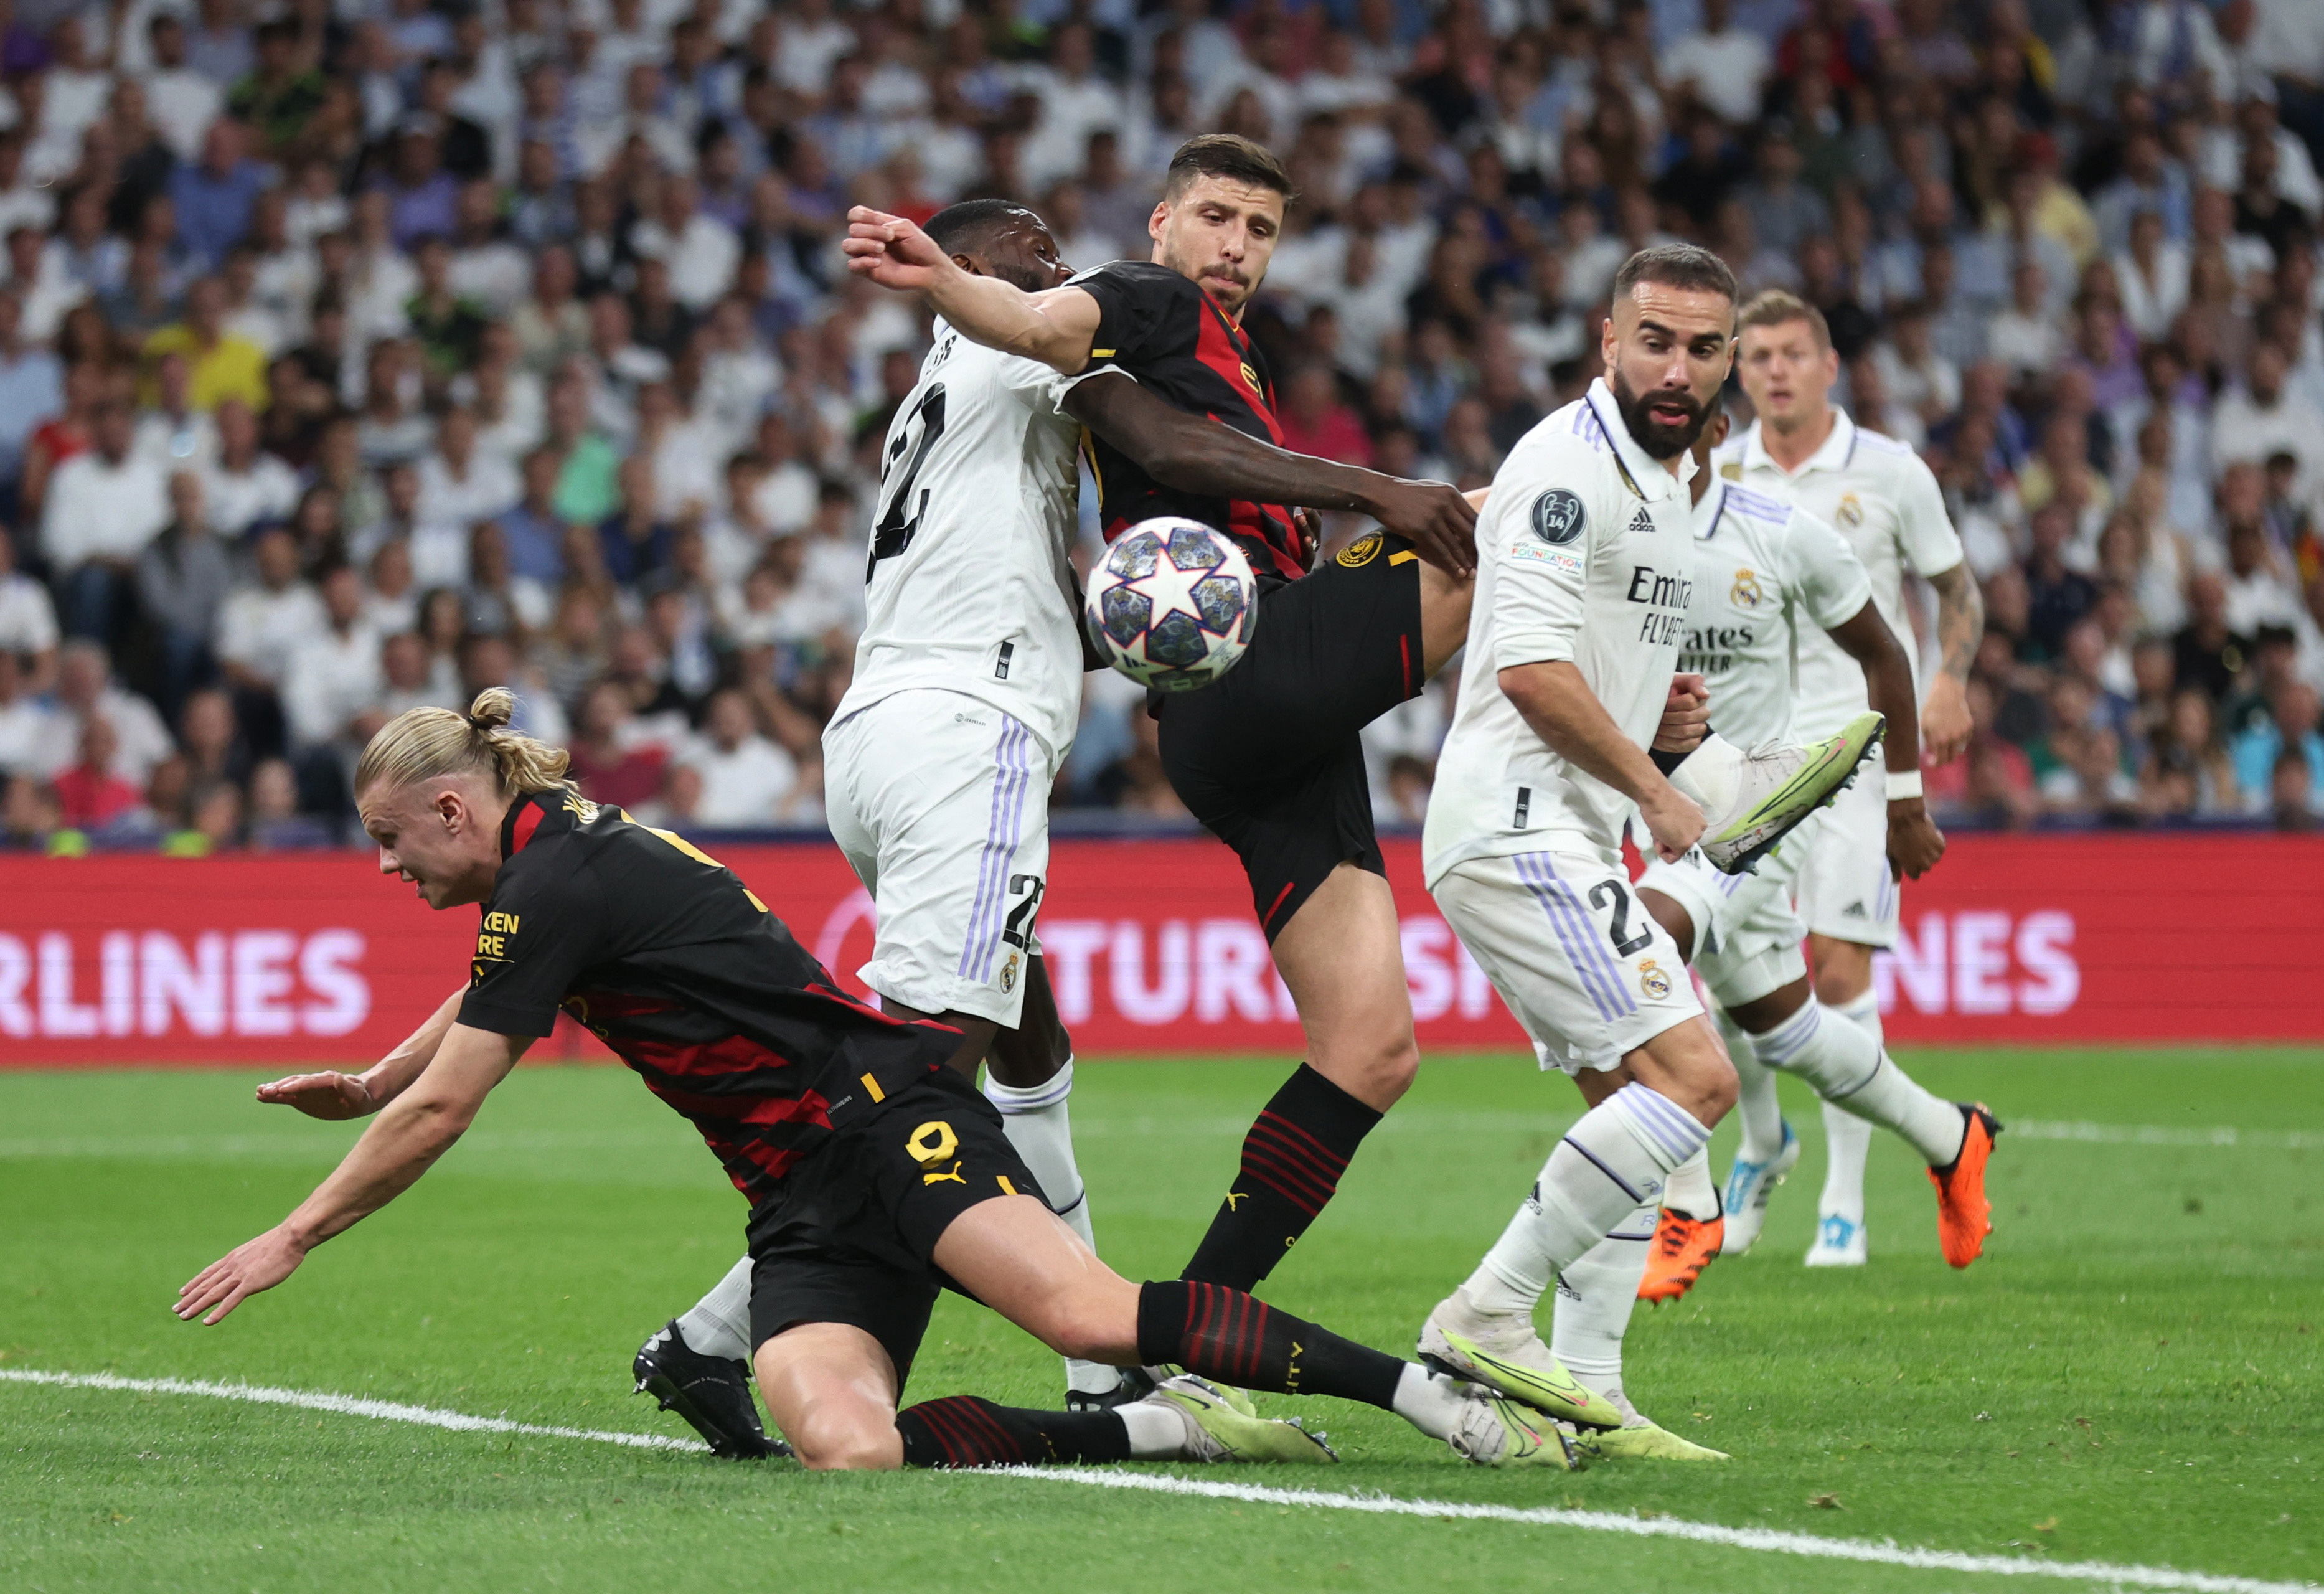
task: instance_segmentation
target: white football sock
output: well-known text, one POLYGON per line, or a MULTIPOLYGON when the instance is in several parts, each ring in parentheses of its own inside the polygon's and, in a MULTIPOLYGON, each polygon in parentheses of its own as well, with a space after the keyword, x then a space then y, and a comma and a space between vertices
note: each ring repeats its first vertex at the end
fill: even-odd
POLYGON ((1735 1067, 1738 1082, 1738 1114, 1742 1139, 1737 1155, 1744 1160, 1764 1164, 1770 1162, 1780 1153, 1782 1142, 1782 1117, 1775 1073, 1759 1059, 1754 1039, 1740 1029, 1723 1008, 1717 1014, 1720 1029, 1735 1067))
POLYGON ((1131 1402, 1114 1408, 1113 1414, 1122 1419, 1126 1429, 1132 1460, 1165 1460, 1180 1458, 1187 1452, 1187 1417, 1182 1407, 1155 1400, 1131 1402))
MULTIPOLYGON (((1072 1143, 1068 1103, 1073 1080, 1073 1064, 1069 1058, 1054 1076, 1039 1084, 1022 1088, 1007 1086, 987 1074, 982 1092, 1003 1117, 1004 1132, 1055 1211, 1095 1250, 1085 1184, 1078 1172, 1072 1143)), ((1066 1358, 1068 1389, 1099 1395, 1113 1389, 1119 1381, 1118 1368, 1066 1358)))
MULTIPOLYGON (((1839 1215, 1860 1227, 1864 1214, 1864 1176, 1871 1137, 1869 1123, 1826 1101, 1822 1113, 1827 1140, 1827 1175, 1819 1203, 1819 1216, 1839 1215)), ((1870 1037, 1876 1046, 1886 1044, 1876 991, 1868 990, 1850 1001, 1829 1008, 1828 1011, 1870 1037)), ((1868 1078, 1871 1070, 1868 1064, 1858 1072, 1859 1079, 1868 1078)), ((1774 1062, 1763 1046, 1762 1056, 1774 1062)))
POLYGON ((1584 1386, 1618 1405, 1622 1405, 1622 1344, 1636 1303, 1660 1211, 1656 1205, 1641 1205, 1600 1243, 1563 1270, 1555 1297, 1550 1347, 1556 1359, 1584 1386))
POLYGON ((752 1357, 750 1311, 753 1262, 747 1254, 693 1307, 677 1320, 686 1343, 698 1353, 748 1362, 752 1357))
POLYGON ((1766 1062, 1803 1077, 1828 1103, 1900 1136, 1932 1166, 1942 1166, 1956 1158, 1966 1130, 1959 1108, 1925 1090, 1903 1072, 1857 1021, 1828 1022, 1821 1006, 1812 999, 1800 1011, 1758 1039, 1757 1049, 1766 1062))
POLYGON ((1695 802, 1706 815, 1723 813, 1736 802, 1745 753, 1713 732, 1688 756, 1668 778, 1673 787, 1695 802))
POLYGON ((1721 1216, 1720 1201, 1709 1172, 1707 1150, 1699 1150, 1670 1175, 1661 1204, 1684 1217, 1703 1221, 1721 1216))
POLYGON ((1559 1272, 1597 1244, 1640 1204, 1659 1203, 1671 1174, 1703 1148, 1711 1131, 1688 1112, 1643 1083, 1632 1082, 1583 1116, 1553 1151, 1532 1192, 1464 1286, 1480 1311, 1529 1313, 1559 1272))
POLYGON ((1957 1105, 1935 1095, 1906 1075, 1884 1051, 1874 1076, 1852 1093, 1832 1099, 1827 1105, 1837 1106, 1868 1122, 1892 1130, 1907 1142, 1932 1167, 1943 1167, 1957 1159, 1966 1134, 1967 1120, 1957 1105))
POLYGON ((1429 1437, 1443 1441, 1453 1432, 1470 1396, 1462 1384, 1416 1363, 1406 1363, 1392 1399, 1392 1410, 1429 1437))

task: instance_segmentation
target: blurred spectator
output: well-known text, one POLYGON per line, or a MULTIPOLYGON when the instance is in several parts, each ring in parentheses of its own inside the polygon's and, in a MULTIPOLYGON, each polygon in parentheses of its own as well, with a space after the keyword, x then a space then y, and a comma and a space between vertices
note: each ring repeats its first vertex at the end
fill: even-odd
POLYGON ((166 485, 159 467, 131 451, 134 418, 125 402, 105 401, 95 412, 90 448, 63 462, 48 485, 42 507, 41 547, 57 585, 64 631, 72 636, 108 640, 136 557, 171 519, 166 485))
POLYGON ((759 733, 746 695, 731 689, 715 694, 708 705, 701 736, 680 755, 678 761, 699 776, 702 793, 691 808, 694 823, 708 828, 748 828, 812 821, 820 815, 801 784, 799 768, 788 752, 759 733))
POLYGON ((56 773, 53 781, 64 825, 80 830, 101 830, 136 809, 142 799, 138 785, 115 772, 120 742, 110 723, 100 714, 91 714, 81 722, 77 761, 56 773))

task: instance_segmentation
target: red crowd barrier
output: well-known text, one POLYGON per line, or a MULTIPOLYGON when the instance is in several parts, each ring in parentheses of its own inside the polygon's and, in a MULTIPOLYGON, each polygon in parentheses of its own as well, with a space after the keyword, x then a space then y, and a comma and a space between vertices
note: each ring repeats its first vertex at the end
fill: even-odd
MULTIPOLYGON (((183 861, 120 855, 69 860, 0 857, 0 1067, 366 1061, 399 1040, 463 976, 474 912, 431 913, 357 852, 183 861)), ((1877 965, 1889 1034, 1907 1042, 2324 1040, 2324 940, 2313 926, 2324 892, 2324 839, 2241 835, 1960 837, 1930 879, 1905 888, 1903 942, 1877 965)), ((1296 1052, 1300 1034, 1230 853, 1209 839, 1059 841, 1038 927, 1061 1006, 1084 1055, 1296 1052)), ((1388 849, 1422 1044, 1437 1048, 1517 1046, 1524 1037, 1421 889, 1416 845, 1398 841, 1388 849)), ((714 847, 851 988, 872 944, 872 907, 835 848, 817 845, 714 847)), ((550 1049, 595 1048, 577 1030, 550 1049)))

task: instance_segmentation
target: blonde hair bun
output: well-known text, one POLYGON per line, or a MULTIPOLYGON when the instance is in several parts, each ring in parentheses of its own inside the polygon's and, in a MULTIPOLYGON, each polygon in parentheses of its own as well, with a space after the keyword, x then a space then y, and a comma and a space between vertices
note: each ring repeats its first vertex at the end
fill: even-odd
POLYGON ((398 786, 463 775, 491 775, 501 795, 512 797, 552 790, 578 791, 567 776, 568 753, 525 734, 512 726, 518 701, 509 689, 495 686, 478 693, 465 715, 442 707, 410 708, 383 727, 365 747, 357 765, 354 784, 357 797, 377 784, 398 786))

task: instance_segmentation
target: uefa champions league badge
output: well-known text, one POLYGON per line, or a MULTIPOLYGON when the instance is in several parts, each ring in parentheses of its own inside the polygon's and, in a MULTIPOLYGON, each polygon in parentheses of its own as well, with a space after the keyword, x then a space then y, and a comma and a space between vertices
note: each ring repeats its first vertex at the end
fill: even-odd
POLYGON ((1532 533, 1542 542, 1554 546, 1569 544, 1580 536, 1586 523, 1586 513, 1580 497, 1570 489, 1554 488, 1544 492, 1534 502, 1530 514, 1532 533))

